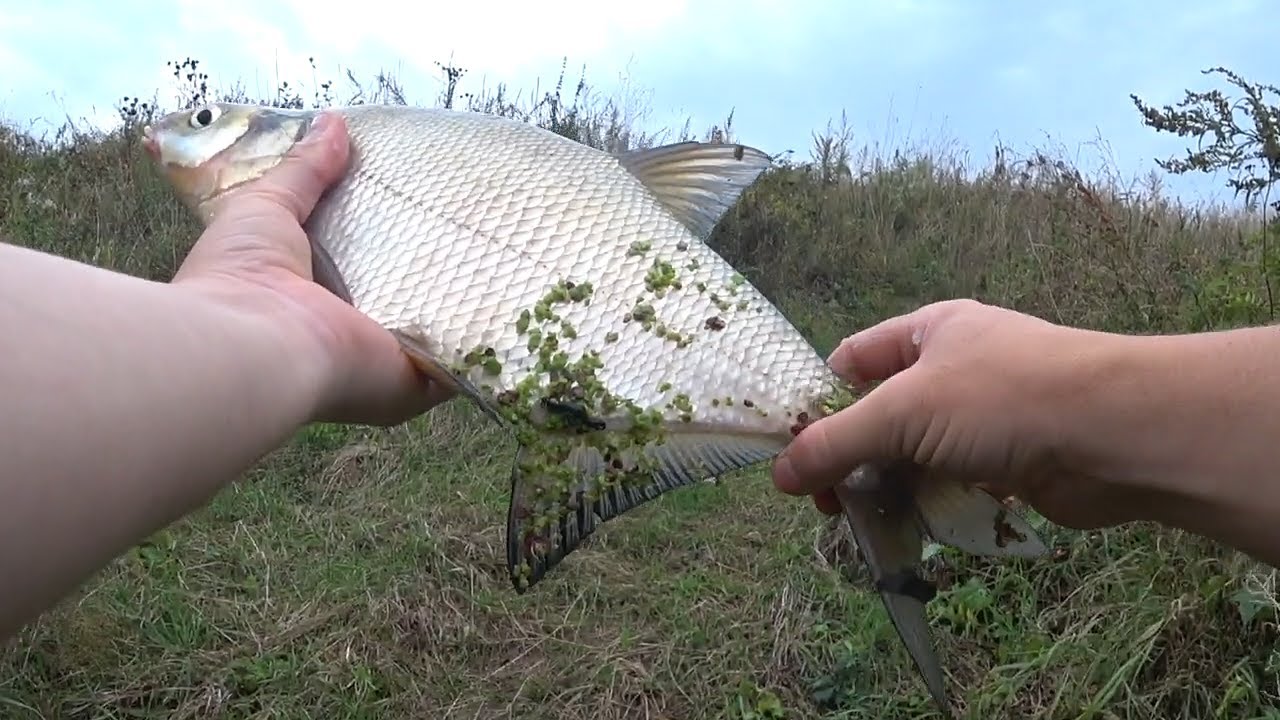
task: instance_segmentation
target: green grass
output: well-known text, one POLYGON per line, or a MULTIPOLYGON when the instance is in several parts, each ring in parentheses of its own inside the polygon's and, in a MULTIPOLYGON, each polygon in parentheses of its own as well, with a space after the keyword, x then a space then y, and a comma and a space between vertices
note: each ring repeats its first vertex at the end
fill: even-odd
MULTIPOLYGON (((131 551, 0 652, 0 718, 727 718, 731 719, 937 717, 860 566, 847 562, 848 531, 773 490, 763 468, 669 494, 608 524, 532 592, 517 596, 506 579, 502 543, 513 442, 470 407, 458 402, 404 426, 385 430, 329 426, 308 427, 204 509, 131 551)), ((817 137, 814 162, 785 164, 750 191, 715 234, 714 242, 825 350, 855 328, 933 299, 968 295, 1083 326, 1144 332, 1200 329, 1269 318, 1256 219, 1224 210, 1181 207, 1151 192, 1128 198, 1114 181, 1081 177, 1046 153, 973 170, 945 150, 907 147, 898 159, 857 152, 837 131, 817 137)), ((1280 658, 1274 573, 1212 543, 1149 525, 1085 533, 1045 527, 1055 555, 1043 561, 989 562, 945 550, 931 565, 944 590, 930 608, 956 705, 968 718, 1280 718, 1280 658)), ((198 231, 138 151, 129 114, 128 132, 72 134, 64 146, 38 141, 16 128, 0 129, 0 230, 17 242, 148 277, 168 278, 198 231)), ((588 89, 572 101, 517 102, 501 92, 466 102, 529 119, 599 147, 651 141, 588 89)), ((388 81, 368 93, 391 98, 401 91, 388 81)))

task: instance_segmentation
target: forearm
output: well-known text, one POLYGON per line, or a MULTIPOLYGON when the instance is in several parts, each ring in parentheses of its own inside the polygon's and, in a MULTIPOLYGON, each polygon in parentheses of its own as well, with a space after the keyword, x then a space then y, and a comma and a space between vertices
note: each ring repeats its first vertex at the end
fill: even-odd
POLYGON ((1280 564, 1280 364, 1280 327, 1262 327, 1214 333, 1159 337, 1116 337, 1106 353, 1109 358, 1091 392, 1081 394, 1088 408, 1078 431, 1087 434, 1099 468, 1110 467, 1119 481, 1139 489, 1148 502, 1139 511, 1144 517, 1218 539, 1271 564, 1280 564))
POLYGON ((217 305, 179 287, 145 281, 0 243, 0 328, 6 340, 0 364, 0 498, 0 575, 4 580, 0 603, 0 638, 8 634, 136 542, 203 503, 308 420, 319 376, 266 319, 217 305))

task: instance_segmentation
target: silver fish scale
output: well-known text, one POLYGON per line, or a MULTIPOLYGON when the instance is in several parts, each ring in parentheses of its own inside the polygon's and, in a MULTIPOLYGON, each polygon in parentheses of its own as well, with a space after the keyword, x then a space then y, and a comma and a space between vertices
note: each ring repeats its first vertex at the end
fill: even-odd
MULTIPOLYGON (((329 251, 358 308, 383 325, 416 336, 447 365, 478 347, 492 347, 503 369, 496 379, 473 367, 469 379, 506 391, 534 370, 537 355, 514 324, 560 280, 593 285, 588 303, 563 303, 552 307, 578 335, 568 340, 557 323, 529 323, 559 335, 559 344, 572 361, 588 350, 598 351, 603 365, 597 375, 611 391, 645 408, 664 408, 679 393, 689 397, 695 428, 789 437, 795 414, 816 412, 815 404, 835 380, 826 365, 790 323, 758 292, 676 218, 616 158, 532 126, 474 113, 353 107, 344 110, 353 144, 352 170, 313 213, 308 229, 329 251), (650 304, 656 321, 692 340, 684 348, 627 319, 638 301, 650 304), (656 257, 671 263, 681 286, 658 298, 644 283, 656 257), (646 253, 628 254, 636 242, 649 244, 646 253)), ((681 412, 672 408, 665 415, 677 427, 681 412)))

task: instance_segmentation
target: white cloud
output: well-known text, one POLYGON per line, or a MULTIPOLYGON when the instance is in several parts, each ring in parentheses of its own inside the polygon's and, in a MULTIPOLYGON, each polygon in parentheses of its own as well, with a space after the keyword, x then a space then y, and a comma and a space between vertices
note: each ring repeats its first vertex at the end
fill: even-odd
POLYGON ((689 114, 697 131, 735 111, 735 125, 747 141, 774 150, 808 148, 811 132, 847 108, 855 131, 896 123, 946 124, 936 129, 981 152, 995 135, 1017 146, 1040 142, 1047 133, 1068 146, 1089 141, 1098 127, 1126 161, 1125 175, 1181 146, 1140 126, 1127 94, 1136 91, 1155 103, 1176 101, 1185 87, 1201 84, 1200 68, 1224 63, 1254 79, 1274 82, 1280 51, 1270 40, 1268 3, 1257 0, 1167 0, 1158 12, 1097 0, 1080 0, 1063 9, 994 0, 871 0, 799 3, 782 0, 658 0, 626 4, 563 0, 551 8, 524 0, 463 0, 417 5, 381 0, 354 0, 337 14, 301 0, 171 0, 118 0, 111 5, 47 0, 11 5, 0 18, 0 115, 19 124, 42 118, 55 128, 68 115, 104 122, 113 120, 112 106, 124 95, 172 97, 172 82, 164 61, 196 57, 218 85, 241 81, 258 97, 273 92, 278 78, 311 82, 308 56, 317 59, 319 80, 340 80, 349 66, 361 80, 382 68, 400 75, 412 101, 432 102, 441 87, 437 60, 467 68, 464 91, 501 82, 523 93, 554 80, 566 55, 570 83, 584 64, 597 90, 615 91, 622 75, 651 100, 650 117, 677 125, 689 114))
POLYGON ((274 83, 273 70, 278 67, 281 77, 310 77, 306 59, 314 55, 326 77, 338 75, 341 69, 329 63, 357 64, 366 70, 398 66, 421 78, 438 76, 437 62, 451 61, 467 69, 470 75, 517 82, 553 71, 566 54, 572 63, 593 62, 618 66, 622 60, 615 48, 636 46, 659 40, 662 27, 679 20, 688 9, 682 0, 651 0, 640 13, 630 4, 569 1, 558 3, 554 13, 548 13, 542 5, 515 0, 479 3, 456 2, 412 5, 386 0, 362 0, 346 13, 317 12, 314 3, 293 0, 217 3, 184 0, 178 4, 178 33, 185 37, 206 38, 199 46, 205 55, 219 57, 219 72, 249 76, 256 70, 267 90, 274 83), (214 43, 237 48, 237 57, 210 46, 214 43))
POLYGON ((692 72, 714 66, 736 75, 803 76, 814 71, 808 64, 817 45, 846 56, 872 56, 888 34, 910 34, 909 50, 892 59, 895 64, 921 66, 946 53, 953 5, 935 0, 850 3, 834 12, 826 5, 801 6, 782 0, 648 0, 642 4, 563 0, 549 13, 543 5, 522 0, 465 1, 412 5, 389 0, 359 0, 343 13, 318 12, 315 3, 301 0, 174 0, 167 15, 138 0, 94 7, 56 1, 29 5, 0 24, 0 45, 14 44, 26 52, 5 67, 47 64, 43 72, 29 73, 11 91, 18 106, 48 106, 38 91, 51 86, 62 88, 73 107, 110 106, 121 96, 160 86, 167 101, 173 83, 163 62, 188 57, 199 59, 217 82, 243 82, 253 94, 271 93, 280 78, 311 78, 307 57, 315 57, 322 79, 340 79, 349 65, 363 78, 376 69, 400 69, 417 100, 432 100, 440 74, 435 62, 451 62, 468 70, 468 80, 507 83, 509 87, 528 91, 536 80, 550 80, 567 59, 569 73, 588 66, 592 81, 608 83, 630 68, 682 67, 692 72), (59 61, 55 54, 69 50, 70 62, 59 61), (87 72, 68 66, 68 62, 87 66, 87 72), (56 27, 57 49, 51 46, 56 27))

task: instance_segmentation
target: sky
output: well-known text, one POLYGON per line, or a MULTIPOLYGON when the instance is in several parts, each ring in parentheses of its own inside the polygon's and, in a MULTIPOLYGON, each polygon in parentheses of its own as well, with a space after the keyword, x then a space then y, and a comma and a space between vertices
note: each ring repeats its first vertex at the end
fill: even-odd
MULTIPOLYGON (((773 154, 789 150, 804 159, 812 148, 812 133, 845 115, 856 145, 878 148, 943 147, 966 153, 973 164, 986 164, 998 142, 1019 153, 1048 148, 1089 170, 1104 162, 1127 181, 1156 169, 1153 159, 1182 154, 1187 142, 1143 126, 1129 93, 1159 106, 1180 100, 1185 90, 1225 86, 1200 71, 1220 64, 1255 82, 1280 83, 1280 47, 1273 39, 1279 10, 1268 0, 1187 0, 1045 3, 1011 0, 808 0, 645 0, 640 3, 562 0, 547 6, 525 0, 426 0, 413 4, 390 0, 326 3, 316 0, 192 0, 95 2, 0 0, 0 119, 39 130, 66 121, 112 123, 120 96, 171 99, 173 83, 164 62, 197 57, 216 84, 241 83, 269 93, 277 78, 311 80, 306 58, 315 57, 321 76, 340 80, 348 67, 361 79, 386 69, 400 76, 412 100, 432 104, 444 81, 435 62, 464 66, 463 91, 501 82, 523 92, 553 83, 564 60, 572 82, 585 65, 587 80, 601 93, 625 92, 649 109, 644 125, 678 129, 688 117, 697 131, 722 121, 732 109, 736 138, 773 154)), ((1231 201, 1224 176, 1161 176, 1165 189, 1189 201, 1231 201)))

